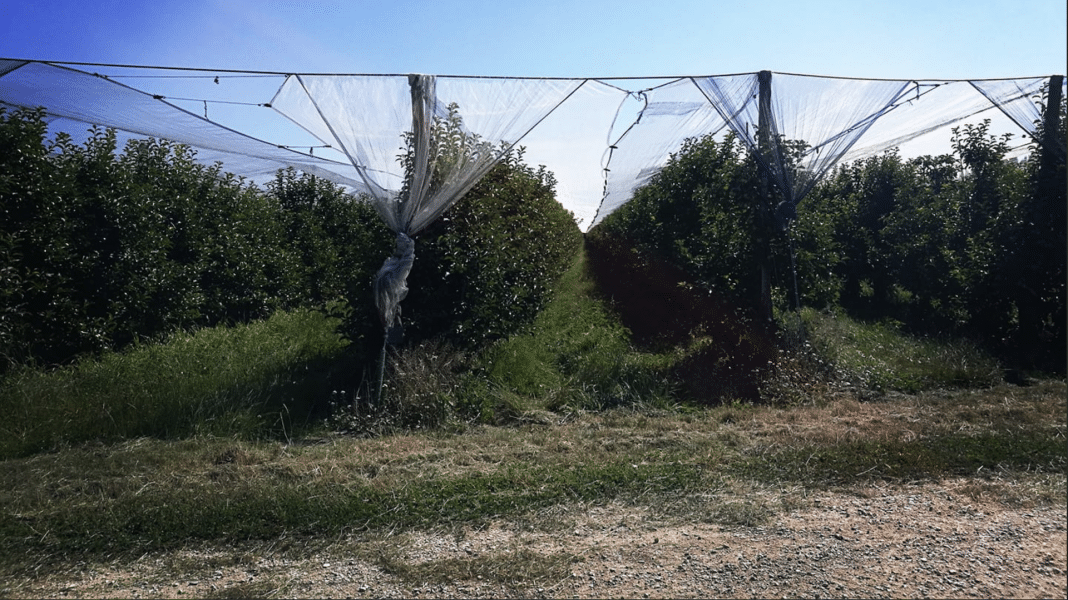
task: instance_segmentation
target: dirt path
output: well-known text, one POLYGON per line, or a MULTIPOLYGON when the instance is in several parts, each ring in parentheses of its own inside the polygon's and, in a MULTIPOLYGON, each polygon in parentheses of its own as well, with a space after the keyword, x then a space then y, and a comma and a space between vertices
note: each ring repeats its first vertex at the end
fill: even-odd
POLYGON ((299 552, 299 541, 290 541, 286 551, 261 547, 190 550, 142 557, 134 562, 72 566, 71 570, 44 578, 7 582, 2 594, 9 597, 126 598, 221 597, 376 597, 497 598, 522 596, 560 598, 649 597, 1066 597, 1068 567, 1065 506, 1009 506, 994 499, 1019 482, 980 482, 966 478, 934 484, 868 487, 839 492, 819 492, 796 502, 799 508, 771 516, 760 526, 724 526, 707 523, 673 523, 670 516, 622 506, 571 508, 561 513, 556 531, 525 531, 518 523, 499 524, 483 530, 437 534, 406 533, 374 540, 340 539, 306 555, 299 552), (443 581, 419 577, 420 565, 453 574, 443 581))

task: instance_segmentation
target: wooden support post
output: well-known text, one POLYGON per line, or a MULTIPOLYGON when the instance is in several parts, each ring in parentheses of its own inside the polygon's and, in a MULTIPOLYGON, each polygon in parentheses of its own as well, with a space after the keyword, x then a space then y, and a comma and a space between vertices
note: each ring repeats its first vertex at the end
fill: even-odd
POLYGON ((1045 139, 1051 142, 1056 142, 1056 135, 1060 126, 1060 113, 1059 109, 1062 101, 1062 88, 1064 84, 1064 79, 1062 75, 1055 75, 1050 77, 1048 99, 1047 105, 1045 109, 1044 119, 1045 139))
POLYGON ((772 90, 771 86, 772 78, 772 73, 766 70, 758 72, 758 145, 765 160, 769 160, 771 152, 771 112, 772 90))
MULTIPOLYGON (((1039 180, 1036 192, 1041 199, 1043 213, 1043 217, 1051 222, 1059 222, 1063 228, 1068 220, 1068 209, 1059 200, 1066 184, 1060 166, 1065 159, 1064 152, 1065 139, 1059 139, 1061 128, 1060 109, 1063 99, 1062 88, 1065 78, 1061 75, 1050 76, 1049 87, 1043 117, 1043 139, 1039 140, 1040 146, 1039 180)), ((1059 245, 1063 250, 1063 245, 1059 245)))
POLYGON ((1054 166, 1059 158, 1063 161, 1063 157, 1058 157, 1059 150, 1064 141, 1057 138, 1060 128, 1060 106, 1063 100, 1062 91, 1064 80, 1063 75, 1055 75, 1050 77, 1046 104, 1043 116, 1043 139, 1039 141, 1041 145, 1041 159, 1043 168, 1050 168, 1054 166))
MULTIPOLYGON (((1041 140, 1040 171, 1044 180, 1040 187, 1056 185, 1062 188, 1066 185, 1062 174, 1059 178, 1057 174, 1059 164, 1064 161, 1063 151, 1065 140, 1058 138, 1061 129, 1060 114, 1060 108, 1063 99, 1062 90, 1065 78, 1061 75, 1055 75, 1050 77, 1046 104, 1043 117, 1043 139, 1041 140)), ((1055 219, 1059 218, 1063 225, 1068 218, 1066 206, 1048 205, 1049 215, 1055 219)), ((1049 203, 1058 196, 1052 189, 1041 189, 1039 193, 1047 196, 1049 203)))
POLYGON ((762 178, 762 196, 758 210, 757 227, 761 242, 757 251, 761 253, 759 260, 759 281, 758 316, 767 325, 773 318, 771 291, 771 242, 773 214, 772 207, 768 202, 771 193, 770 170, 774 158, 771 121, 771 112, 772 90, 771 85, 772 73, 766 70, 758 72, 758 151, 761 157, 763 171, 762 178))

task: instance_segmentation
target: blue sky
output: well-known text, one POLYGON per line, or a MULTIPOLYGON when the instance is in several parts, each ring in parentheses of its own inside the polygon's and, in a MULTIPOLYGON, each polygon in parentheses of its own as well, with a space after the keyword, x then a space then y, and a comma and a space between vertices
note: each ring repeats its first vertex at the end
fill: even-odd
POLYGON ((1047 75, 1066 72, 1066 10, 1063 0, 903 0, 896 2, 837 0, 764 2, 694 0, 565 2, 557 0, 470 1, 366 0, 331 1, 267 0, 102 0, 54 1, 0 0, 0 57, 171 66, 311 72, 596 77, 725 74, 760 70, 854 77, 917 78, 985 78, 1047 75))

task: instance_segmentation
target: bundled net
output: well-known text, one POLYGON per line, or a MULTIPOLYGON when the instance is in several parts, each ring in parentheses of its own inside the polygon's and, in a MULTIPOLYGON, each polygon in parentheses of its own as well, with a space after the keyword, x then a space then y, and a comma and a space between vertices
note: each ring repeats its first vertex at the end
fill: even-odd
POLYGON ((413 237, 450 207, 515 146, 517 142, 582 84, 578 79, 541 82, 535 80, 441 79, 431 75, 350 78, 294 75, 288 78, 271 102, 273 107, 325 143, 342 150, 351 162, 384 222, 397 234, 396 251, 377 274, 375 285, 376 304, 386 329, 396 333, 400 326, 399 303, 407 293, 406 278, 414 259, 413 237))

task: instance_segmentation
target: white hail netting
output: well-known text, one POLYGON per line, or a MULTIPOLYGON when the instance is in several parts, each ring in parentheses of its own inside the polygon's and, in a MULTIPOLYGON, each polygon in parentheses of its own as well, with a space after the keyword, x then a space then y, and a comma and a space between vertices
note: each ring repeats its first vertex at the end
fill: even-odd
POLYGON ((79 140, 91 124, 117 129, 123 137, 145 136, 172 140, 195 148, 198 159, 259 183, 268 182, 279 168, 290 167, 331 180, 370 198, 385 222, 398 234, 396 253, 384 265, 377 284, 380 312, 387 327, 396 324, 414 249, 413 237, 450 207, 514 146, 524 146, 526 163, 545 165, 557 178, 557 197, 586 231, 623 204, 665 164, 688 137, 736 135, 755 155, 783 195, 777 214, 786 222, 801 199, 833 166, 899 147, 903 156, 949 153, 949 128, 991 119, 990 133, 1034 134, 1042 115, 1041 94, 1051 77, 964 81, 846 79, 763 72, 720 76, 670 78, 650 87, 650 80, 538 79, 377 75, 311 75, 182 70, 97 65, 103 76, 58 63, 0 59, 0 108, 45 107, 51 132, 66 131, 79 140), (118 79, 150 76, 137 89, 118 79), (267 82, 269 89, 248 87, 252 76, 267 82))
POLYGON ((426 75, 345 77, 295 75, 288 78, 270 105, 324 142, 340 149, 346 154, 373 195, 382 217, 393 230, 411 235, 417 234, 474 185, 508 150, 582 84, 583 80, 548 80, 441 78, 426 75), (439 136, 431 135, 436 122, 444 124, 450 117, 450 106, 454 104, 460 130, 438 128, 439 136), (397 156, 404 153, 404 138, 411 134, 415 162, 406 168, 397 156))
POLYGON ((69 68, 33 62, 21 66, 0 65, 0 106, 45 107, 52 131, 67 131, 80 138, 91 125, 107 126, 126 133, 167 139, 197 148, 200 160, 223 163, 227 171, 253 178, 265 175, 272 176, 279 168, 292 167, 313 174, 328 177, 337 183, 359 189, 362 184, 351 165, 288 150, 238 132, 183 109, 167 100, 111 80, 69 68))
MULTIPOLYGON (((1043 118, 1041 110, 1042 91, 1049 82, 1049 78, 1034 78, 1030 79, 974 81, 970 82, 979 92, 993 103, 1024 131, 1033 136, 1043 118)), ((1053 149, 1064 157, 1068 148, 1068 140, 1058 138, 1059 145, 1053 149)), ((1065 83, 1062 79, 1062 99, 1065 92, 1065 83)))
POLYGON ((757 74, 695 79, 696 84, 777 185, 783 196, 778 213, 782 227, 799 202, 873 124, 877 119, 889 110, 909 86, 909 81, 857 80, 773 74, 765 71, 757 74))
POLYGON ((430 75, 349 78, 291 75, 270 104, 323 142, 342 150, 357 169, 382 218, 397 235, 396 250, 375 276, 375 301, 386 328, 400 326, 400 302, 407 294, 406 279, 414 259, 413 236, 437 219, 513 148, 516 143, 582 84, 582 80, 540 80, 440 79, 430 75))
POLYGON ((548 165, 557 180, 556 191, 561 203, 574 214, 575 219, 584 230, 591 226, 602 200, 605 184, 604 174, 611 134, 618 110, 628 97, 628 92, 598 81, 588 80, 558 108, 528 134, 521 143, 525 150, 524 159, 530 165, 548 165))
POLYGON ((679 148, 686 138, 720 133, 727 124, 689 78, 677 80, 633 94, 640 104, 637 116, 608 149, 609 160, 605 195, 600 205, 595 224, 629 200, 636 189, 646 184, 668 160, 671 152, 679 148))

